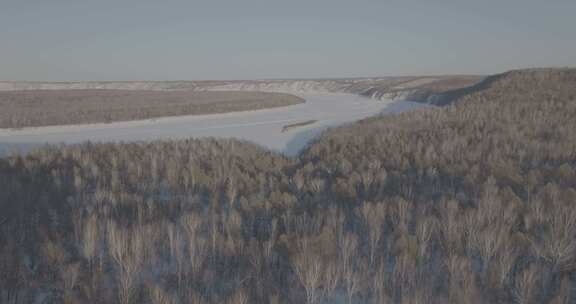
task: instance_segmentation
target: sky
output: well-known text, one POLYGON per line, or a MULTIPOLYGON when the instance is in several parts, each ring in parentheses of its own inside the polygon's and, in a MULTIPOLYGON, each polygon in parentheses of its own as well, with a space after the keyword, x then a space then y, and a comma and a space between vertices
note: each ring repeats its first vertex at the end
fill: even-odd
POLYGON ((84 1, 72 0, 0 0, 0 80, 61 81, 114 80, 176 80, 363 77, 406 75, 457 74, 491 74, 518 68, 576 66, 576 0, 485 0, 479 1, 457 0, 397 0, 289 0, 280 1, 274 0, 187 0, 113 0, 84 1))

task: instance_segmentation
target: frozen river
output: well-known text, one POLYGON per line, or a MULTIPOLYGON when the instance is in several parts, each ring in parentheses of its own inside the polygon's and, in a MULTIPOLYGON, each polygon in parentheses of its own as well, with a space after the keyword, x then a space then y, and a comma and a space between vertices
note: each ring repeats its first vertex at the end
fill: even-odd
POLYGON ((195 137, 237 138, 247 140, 291 156, 295 155, 311 140, 327 128, 351 122, 381 113, 396 113, 424 106, 420 103, 401 101, 396 102, 376 100, 355 95, 331 93, 315 94, 296 94, 305 99, 306 103, 286 107, 262 110, 208 115, 169 117, 149 120, 68 126, 55 126, 14 130, 0 129, 0 156, 15 152, 25 152, 31 149, 45 144, 76 143, 87 141, 98 142, 142 141, 162 139, 177 139, 195 137), (317 121, 312 124, 283 131, 283 126, 313 120, 317 121))

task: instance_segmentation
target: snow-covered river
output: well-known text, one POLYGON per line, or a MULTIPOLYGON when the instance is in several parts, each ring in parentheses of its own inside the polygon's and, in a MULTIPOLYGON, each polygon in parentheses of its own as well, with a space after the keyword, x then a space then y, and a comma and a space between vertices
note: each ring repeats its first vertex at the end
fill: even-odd
POLYGON ((237 138, 247 140, 291 156, 296 155, 312 139, 327 128, 351 122, 381 113, 396 113, 424 106, 420 103, 401 101, 396 102, 376 100, 350 94, 330 93, 315 94, 305 93, 297 93, 296 95, 306 99, 306 103, 286 107, 253 111, 193 116, 169 117, 149 120, 70 126, 55 126, 14 130, 0 129, 0 155, 18 152, 25 152, 31 149, 45 144, 70 143, 77 143, 86 141, 101 142, 137 141, 163 139, 177 139, 195 137, 237 138), (283 131, 283 126, 315 119, 315 123, 283 131))

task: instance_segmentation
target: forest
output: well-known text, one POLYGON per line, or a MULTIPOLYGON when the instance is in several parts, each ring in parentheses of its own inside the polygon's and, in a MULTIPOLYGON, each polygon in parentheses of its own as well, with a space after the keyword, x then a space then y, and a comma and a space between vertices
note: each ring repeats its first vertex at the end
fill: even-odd
POLYGON ((0 128, 16 128, 116 122, 121 121, 141 120, 177 116, 223 113, 271 108, 297 104, 305 102, 302 98, 289 94, 265 92, 252 92, 224 91, 217 92, 195 91, 183 89, 177 90, 95 90, 75 89, 41 90, 29 89, 31 90, 0 91, 0 128))
POLYGON ((0 159, 0 303, 151 303, 155 304, 206 303, 249 304, 322 303, 523 303, 576 304, 576 78, 576 69, 516 70, 488 78, 481 87, 445 106, 371 118, 327 131, 297 157, 289 158, 246 142, 234 140, 196 139, 169 141, 49 146, 27 154, 0 159))

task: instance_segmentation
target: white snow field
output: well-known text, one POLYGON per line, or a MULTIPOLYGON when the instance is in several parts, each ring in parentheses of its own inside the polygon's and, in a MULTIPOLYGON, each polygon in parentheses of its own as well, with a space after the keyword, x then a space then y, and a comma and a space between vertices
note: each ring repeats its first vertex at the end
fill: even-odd
POLYGON ((376 100, 356 95, 340 93, 306 93, 298 92, 294 94, 306 99, 305 103, 286 107, 252 111, 205 115, 170 117, 138 121, 118 122, 106 124, 98 124, 28 128, 16 130, 0 129, 0 156, 16 153, 24 153, 32 149, 46 144, 77 143, 88 141, 95 142, 126 142, 207 137, 224 138, 234 138, 246 140, 289 156, 295 156, 315 137, 327 128, 355 121, 382 113, 397 113, 428 105, 417 102, 376 100), (305 126, 293 128, 283 133, 283 126, 312 120, 317 122, 305 126))

